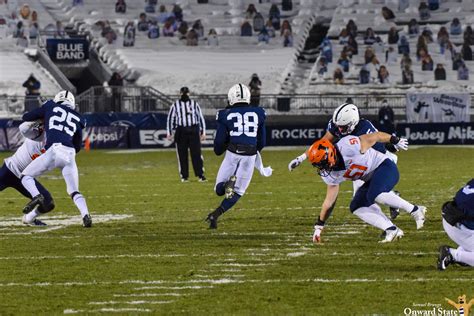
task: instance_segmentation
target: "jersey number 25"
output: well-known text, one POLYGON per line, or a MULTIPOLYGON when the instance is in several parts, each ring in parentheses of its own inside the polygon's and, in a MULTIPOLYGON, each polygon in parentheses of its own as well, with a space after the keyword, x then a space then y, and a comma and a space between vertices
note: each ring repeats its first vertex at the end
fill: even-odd
POLYGON ((70 112, 66 111, 60 107, 55 107, 52 111, 59 114, 59 116, 55 115, 50 118, 49 123, 49 129, 55 129, 59 131, 63 131, 72 137, 76 131, 77 127, 77 123, 81 121, 77 116, 70 112))
POLYGON ((249 137, 257 137, 258 121, 258 115, 254 112, 246 112, 242 115, 241 113, 235 112, 231 113, 227 116, 227 121, 233 121, 233 129, 230 133, 230 136, 239 136, 243 134, 249 137))

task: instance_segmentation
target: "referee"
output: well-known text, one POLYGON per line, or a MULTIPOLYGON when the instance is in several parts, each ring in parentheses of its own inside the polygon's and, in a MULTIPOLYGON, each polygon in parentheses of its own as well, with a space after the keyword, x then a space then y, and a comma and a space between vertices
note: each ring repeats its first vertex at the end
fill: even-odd
POLYGON ((206 128, 204 118, 199 104, 195 101, 189 98, 189 91, 188 87, 182 87, 180 90, 181 97, 171 106, 167 120, 167 135, 170 140, 174 137, 178 158, 179 171, 182 182, 188 182, 189 173, 188 160, 188 147, 190 151, 194 172, 201 182, 207 181, 204 175, 203 159, 201 152, 201 140, 204 140, 206 128))

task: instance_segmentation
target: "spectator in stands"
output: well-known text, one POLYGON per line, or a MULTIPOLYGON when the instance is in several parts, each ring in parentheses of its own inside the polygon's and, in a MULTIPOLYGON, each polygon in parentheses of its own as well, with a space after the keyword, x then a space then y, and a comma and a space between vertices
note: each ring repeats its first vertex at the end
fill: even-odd
POLYGON ((344 45, 346 45, 348 43, 349 37, 350 37, 348 32, 346 28, 343 28, 339 35, 339 44, 344 45))
POLYGON ((350 65, 350 61, 348 57, 347 58, 347 53, 343 50, 342 49, 340 56, 340 57, 337 62, 341 67, 344 72, 349 72, 350 65))
POLYGON ((421 51, 420 53, 421 65, 422 71, 433 71, 434 66, 434 62, 430 54, 425 51, 421 51))
POLYGON ((460 80, 469 80, 469 70, 464 62, 463 63, 462 62, 457 70, 457 79, 460 80))
POLYGON ((179 26, 177 30, 178 31, 178 35, 180 40, 182 39, 186 39, 186 36, 189 29, 188 25, 186 21, 182 21, 179 26))
POLYGON ((174 17, 173 13, 169 12, 168 13, 165 5, 160 5, 159 10, 159 12, 157 18, 159 22, 160 23, 164 24, 172 15, 174 17))
POLYGON ((446 72, 444 67, 443 64, 438 63, 434 72, 434 78, 436 81, 441 80, 446 80, 446 72))
POLYGON ((388 33, 388 44, 397 44, 399 40, 398 29, 397 31, 396 27, 391 27, 388 33))
POLYGON ((430 14, 430 10, 428 5, 425 1, 421 1, 418 8, 420 20, 424 21, 430 19, 431 15, 430 14))
POLYGON ((65 36, 65 31, 61 21, 56 21, 56 30, 55 28, 54 38, 64 38, 65 36))
POLYGON ((386 84, 391 83, 390 76, 388 71, 386 67, 387 66, 381 65, 378 71, 378 79, 379 83, 384 84, 386 84))
POLYGON ((31 18, 31 23, 38 23, 38 15, 37 11, 33 10, 35 11, 32 11, 31 18))
POLYGON ((268 33, 271 38, 274 38, 276 34, 275 35, 275 30, 272 23, 270 19, 266 21, 265 27, 268 33))
POLYGON ((292 29, 290 24, 288 20, 284 20, 281 25, 280 34, 280 36, 284 36, 285 31, 288 30, 289 30, 292 35, 292 29))
POLYGON ((461 50, 462 59, 466 61, 472 61, 473 59, 473 54, 472 50, 469 45, 465 42, 464 42, 462 47, 461 50))
POLYGON ((403 69, 402 72, 402 84, 413 84, 414 82, 414 74, 411 68, 411 65, 407 64, 406 64, 403 69))
POLYGON ((362 84, 366 84, 370 83, 370 71, 367 66, 368 65, 363 65, 360 70, 359 75, 359 83, 362 84))
POLYGON ((353 20, 351 19, 347 22, 346 28, 350 36, 353 36, 351 37, 356 38, 357 36, 357 30, 358 30, 357 26, 353 20))
POLYGON ((156 7, 157 3, 158 2, 154 1, 145 0, 145 4, 144 11, 147 13, 155 13, 156 11, 156 7))
POLYGON ((398 6, 398 10, 399 12, 403 12, 409 7, 410 1, 408 0, 399 0, 398 6))
POLYGON ((409 21, 408 28, 408 33, 410 37, 416 37, 419 33, 419 27, 418 23, 416 19, 412 19, 409 21))
POLYGON ((124 84, 122 76, 117 72, 114 72, 108 82, 108 86, 110 87, 112 93, 111 100, 111 111, 116 112, 121 112, 122 90, 122 88, 124 84))
POLYGON ((253 20, 253 29, 255 32, 259 32, 263 30, 265 22, 263 17, 261 13, 259 12, 257 12, 254 17, 253 20))
POLYGON ((387 51, 386 52, 385 60, 386 64, 391 65, 395 64, 397 63, 398 55, 394 48, 395 47, 389 47, 387 51))
POLYGON ((258 35, 258 42, 260 43, 264 43, 268 44, 270 39, 270 37, 265 27, 262 28, 264 29, 261 29, 258 35))
POLYGON ((199 19, 195 21, 192 27, 196 32, 199 38, 202 38, 204 35, 204 28, 202 24, 200 19, 199 19))
POLYGON ((115 32, 110 25, 109 21, 105 21, 103 25, 102 31, 101 35, 107 39, 108 44, 112 44, 117 38, 117 36, 115 32))
MULTIPOLYGON (((136 29, 133 21, 129 21, 126 26, 124 30, 123 41, 123 46, 126 47, 130 47, 134 46, 135 41, 136 29)), ((150 37, 150 32, 149 30, 148 36, 149 38, 153 38, 155 37, 150 37)))
MULTIPOLYGON (((169 18, 164 24, 163 26, 162 33, 164 37, 174 37, 174 33, 173 20, 172 18, 169 18)), ((189 31, 188 32, 189 34, 189 31)))
POLYGON ((428 49, 428 47, 425 40, 423 36, 420 36, 417 43, 417 52, 416 54, 418 59, 420 61, 422 52, 427 53, 428 49))
POLYGON ((385 45, 381 37, 377 36, 375 39, 375 41, 372 46, 373 47, 376 54, 385 54, 385 45))
POLYGON ((453 45, 451 41, 448 41, 445 51, 444 55, 446 60, 453 60, 454 56, 455 56, 456 52, 455 46, 453 45))
POLYGON ((357 55, 358 53, 358 44, 354 37, 350 36, 349 37, 348 42, 345 48, 345 50, 351 55, 349 56, 357 55))
POLYGON ((141 13, 139 16, 139 20, 137 26, 138 31, 145 32, 149 31, 148 30, 149 25, 146 13, 141 13))
POLYGON ((148 38, 153 39, 159 38, 160 36, 160 29, 157 21, 155 19, 154 21, 149 23, 148 36, 148 38))
POLYGON ((280 11, 277 6, 276 4, 272 4, 269 11, 269 18, 272 22, 273 26, 275 30, 280 30, 280 11))
POLYGON ((179 4, 174 4, 171 13, 172 11, 172 15, 173 13, 177 22, 182 22, 183 20, 183 11, 179 4))
POLYGON ((257 12, 257 11, 254 4, 249 4, 247 9, 245 13, 246 15, 246 19, 249 20, 253 20, 257 12))
POLYGON ((445 26, 441 27, 437 35, 437 41, 440 47, 440 53, 443 54, 444 54, 445 49, 447 46, 448 41, 449 43, 449 34, 445 26))
POLYGON ((291 29, 285 29, 283 35, 283 46, 286 47, 293 47, 293 37, 291 29))
POLYGON ((453 18, 453 19, 450 25, 450 34, 453 35, 460 35, 462 32, 462 26, 460 22, 459 18, 453 18))
POLYGON ((28 4, 23 4, 20 9, 19 13, 21 18, 26 21, 29 20, 31 12, 30 8, 28 4))
POLYGON ((320 55, 318 58, 318 59, 316 67, 316 71, 319 77, 323 77, 324 74, 328 71, 326 58, 324 56, 320 55))
POLYGON ((463 36, 464 42, 468 44, 469 45, 474 45, 474 33, 471 26, 469 25, 468 25, 465 30, 463 36))
POLYGON ((218 40, 218 38, 216 30, 213 28, 212 27, 209 31, 207 39, 207 42, 208 46, 212 46, 216 47, 219 45, 218 40))
POLYGON ((262 83, 257 74, 256 73, 252 74, 251 79, 248 86, 249 86, 251 97, 250 101, 250 105, 258 106, 260 103, 261 87, 262 83))
POLYGON ((395 16, 392 10, 385 6, 383 7, 382 8, 382 16, 383 16, 385 20, 390 21, 395 19, 395 16))
POLYGON ((391 134, 395 133, 394 111, 393 110, 386 99, 385 98, 382 102, 381 106, 378 113, 378 130, 386 133, 391 134))
POLYGON ((370 72, 371 74, 371 78, 374 78, 373 81, 378 77, 379 67, 380 69, 380 63, 377 57, 375 55, 370 62, 365 65, 370 72))
POLYGON ((26 81, 21 85, 26 88, 25 95, 25 102, 24 100, 25 112, 26 112, 30 111, 40 106, 40 100, 39 100, 41 84, 39 80, 35 78, 34 74, 30 74, 30 75, 26 81))
POLYGON ((455 53, 452 62, 452 69, 454 70, 458 70, 458 68, 465 62, 462 60, 462 56, 461 53, 455 53))
MULTIPOLYGON (((114 72, 111 77, 109 81, 108 80, 108 85, 111 87, 120 87, 124 85, 122 76, 117 72, 114 72)), ((133 23, 132 21, 131 23, 133 23)))
POLYGON ((253 32, 252 30, 252 26, 251 25, 248 21, 244 21, 244 22, 241 26, 241 36, 251 37, 253 32))
POLYGON ((321 43, 320 48, 321 53, 325 58, 328 63, 331 63, 332 61, 333 54, 332 51, 332 45, 329 39, 330 38, 325 37, 321 43))
POLYGON ((411 69, 412 63, 412 61, 408 53, 405 53, 402 58, 400 64, 402 70, 406 68, 406 66, 409 66, 411 69))
POLYGON ((115 5, 115 12, 118 13, 126 13, 126 5, 125 0, 117 0, 116 4, 115 5))
POLYGON ((424 28, 421 34, 425 40, 426 44, 434 43, 433 42, 433 34, 429 27, 424 27, 424 28))
POLYGON ((282 11, 291 11, 293 7, 293 5, 292 0, 282 0, 282 11))
POLYGON ((367 64, 371 62, 373 58, 374 56, 375 58, 375 53, 372 47, 368 46, 370 47, 367 47, 364 54, 365 64, 367 64))
POLYGON ((410 48, 408 40, 405 35, 402 35, 400 38, 398 45, 398 53, 401 54, 409 54, 410 52, 410 48))
POLYGON ((428 0, 428 5, 429 9, 435 11, 433 10, 438 10, 439 8, 440 1, 438 0, 428 0))
POLYGON ((344 84, 344 75, 342 70, 338 67, 334 70, 333 77, 333 82, 336 84, 344 84))
POLYGON ((368 28, 367 28, 365 33, 364 40, 364 44, 370 45, 374 44, 376 40, 375 38, 375 34, 372 28, 370 27, 368 28))
POLYGON ((199 37, 197 32, 193 27, 192 29, 188 31, 186 38, 186 45, 189 46, 198 46, 198 39, 199 37))

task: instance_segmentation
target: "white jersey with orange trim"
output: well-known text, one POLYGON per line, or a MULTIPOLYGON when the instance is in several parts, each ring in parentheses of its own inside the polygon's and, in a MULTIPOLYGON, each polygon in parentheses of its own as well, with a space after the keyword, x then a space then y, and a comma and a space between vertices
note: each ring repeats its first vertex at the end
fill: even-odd
POLYGON ((352 181, 359 180, 368 181, 372 176, 373 172, 385 159, 389 159, 389 157, 382 153, 371 148, 369 148, 366 152, 362 154, 361 151, 360 138, 357 136, 349 135, 339 140, 335 145, 342 156, 344 161, 345 170, 331 171, 328 176, 322 177, 323 180, 326 184, 335 185, 339 184, 347 180, 352 181))
POLYGON ((25 141, 17 150, 13 156, 9 157, 4 160, 5 164, 9 170, 19 178, 20 178, 23 170, 35 159, 45 152, 44 146, 46 142, 42 141, 34 141, 25 137, 25 141))

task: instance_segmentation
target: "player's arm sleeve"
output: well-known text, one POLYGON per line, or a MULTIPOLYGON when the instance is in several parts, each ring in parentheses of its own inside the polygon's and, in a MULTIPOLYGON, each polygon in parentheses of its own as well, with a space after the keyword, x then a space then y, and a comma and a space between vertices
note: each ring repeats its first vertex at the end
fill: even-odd
POLYGON ((260 107, 261 111, 260 116, 260 120, 261 124, 259 124, 257 134, 257 150, 260 151, 266 146, 266 124, 265 126, 266 115, 265 111, 261 108, 260 107))
POLYGON ((73 143, 76 153, 77 153, 81 150, 82 144, 82 128, 79 128, 76 132, 73 137, 73 143))
POLYGON ((45 111, 44 106, 37 108, 24 114, 23 113, 22 120, 25 121, 33 121, 44 118, 45 111))
POLYGON ((224 124, 218 122, 218 124, 214 141, 214 151, 216 155, 220 155, 224 153, 226 151, 229 140, 229 136, 226 129, 224 124))

